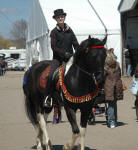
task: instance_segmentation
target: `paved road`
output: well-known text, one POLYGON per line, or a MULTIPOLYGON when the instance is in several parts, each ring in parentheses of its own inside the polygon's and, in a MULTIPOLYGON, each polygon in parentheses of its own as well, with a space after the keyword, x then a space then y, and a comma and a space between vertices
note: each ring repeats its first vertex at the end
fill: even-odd
MULTIPOLYGON (((4 77, 0 77, 0 150, 33 150, 35 147, 35 141, 36 135, 35 131, 33 127, 26 116, 24 109, 24 98, 22 90, 22 84, 23 72, 14 72, 8 71, 4 77)), ((86 137, 86 148, 92 150, 138 150, 138 122, 136 121, 135 110, 133 107, 135 97, 131 95, 129 90, 131 81, 132 83, 132 78, 128 78, 124 77, 123 79, 128 86, 128 90, 125 92, 124 101, 119 101, 118 106, 119 126, 114 129, 110 129, 106 127, 105 121, 105 117, 103 116, 96 117, 96 125, 88 125, 86 137)), ((71 129, 69 124, 66 118, 64 110, 62 110, 63 122, 59 124, 55 125, 52 124, 52 112, 48 119, 48 127, 49 135, 56 150, 61 150, 63 145, 68 141, 71 136, 71 129)), ((79 121, 79 110, 77 113, 79 121)))

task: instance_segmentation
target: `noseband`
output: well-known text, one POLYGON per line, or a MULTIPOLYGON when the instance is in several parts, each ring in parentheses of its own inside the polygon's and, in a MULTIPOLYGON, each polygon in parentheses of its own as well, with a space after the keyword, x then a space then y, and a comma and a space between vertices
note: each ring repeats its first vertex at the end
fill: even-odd
MULTIPOLYGON (((79 67, 79 71, 80 70, 93 78, 95 82, 95 84, 99 84, 98 83, 95 76, 96 73, 102 73, 102 71, 101 70, 93 72, 94 73, 88 73, 90 72, 86 71, 78 66, 78 65, 75 64, 78 69, 79 67)), ((102 45, 100 46, 90 46, 87 50, 86 48, 86 52, 87 54, 88 50, 91 50, 104 48, 104 46, 102 45)))

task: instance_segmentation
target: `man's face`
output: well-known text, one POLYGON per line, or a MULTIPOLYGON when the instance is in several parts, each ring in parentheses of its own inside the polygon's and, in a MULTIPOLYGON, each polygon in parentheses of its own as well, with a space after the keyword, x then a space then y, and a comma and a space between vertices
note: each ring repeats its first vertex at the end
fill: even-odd
POLYGON ((59 15, 61 16, 58 16, 55 18, 58 24, 63 24, 65 20, 65 16, 63 15, 59 15))

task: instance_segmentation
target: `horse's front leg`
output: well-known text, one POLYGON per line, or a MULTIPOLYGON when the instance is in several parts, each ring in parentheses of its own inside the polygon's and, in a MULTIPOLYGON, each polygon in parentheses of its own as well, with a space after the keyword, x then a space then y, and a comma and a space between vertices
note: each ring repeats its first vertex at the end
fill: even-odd
MULTIPOLYGON (((41 130, 43 134, 45 139, 46 149, 47 150, 51 150, 52 148, 51 142, 49 138, 46 126, 46 121, 44 115, 45 114, 39 113, 37 114, 38 118, 39 126, 40 126, 40 130, 41 130)), ((41 140, 41 139, 40 138, 40 140, 41 140)), ((40 148, 40 150, 41 150, 41 149, 40 148)))
POLYGON ((72 150, 72 149, 74 146, 77 139, 80 135, 80 133, 79 135, 80 131, 77 124, 76 116, 76 112, 72 109, 68 107, 65 107, 66 112, 67 116, 68 119, 70 123, 72 128, 72 132, 73 132, 71 141, 67 142, 64 146, 63 149, 66 150, 72 150))
POLYGON ((80 143, 78 145, 78 150, 84 150, 85 146, 85 140, 86 128, 82 127, 80 127, 80 143))
POLYGON ((85 148, 85 141, 86 129, 88 120, 90 113, 91 107, 90 109, 86 108, 88 109, 82 109, 81 111, 81 115, 80 130, 80 141, 78 145, 78 150, 84 150, 85 148))

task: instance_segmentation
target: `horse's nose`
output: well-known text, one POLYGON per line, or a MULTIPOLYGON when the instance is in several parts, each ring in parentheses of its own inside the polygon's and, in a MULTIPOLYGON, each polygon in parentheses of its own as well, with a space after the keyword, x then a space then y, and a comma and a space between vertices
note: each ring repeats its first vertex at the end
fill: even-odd
POLYGON ((99 88, 102 88, 104 83, 104 72, 102 71, 100 71, 95 74, 96 80, 99 86, 99 88))

